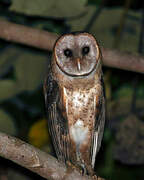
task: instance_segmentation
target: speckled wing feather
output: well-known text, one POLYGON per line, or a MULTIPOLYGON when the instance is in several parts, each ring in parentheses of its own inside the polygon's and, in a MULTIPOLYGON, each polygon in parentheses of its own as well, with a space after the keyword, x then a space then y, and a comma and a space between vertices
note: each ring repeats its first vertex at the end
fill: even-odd
POLYGON ((47 114, 48 118, 48 124, 49 132, 52 138, 53 144, 55 148, 56 154, 59 160, 65 163, 68 159, 69 161, 69 153, 68 151, 69 141, 67 137, 68 137, 68 131, 67 122, 62 115, 61 111, 59 108, 59 88, 57 83, 53 79, 51 73, 49 73, 48 76, 45 81, 44 86, 45 101, 47 114))
POLYGON ((103 78, 101 75, 101 84, 102 90, 99 96, 99 102, 97 107, 96 108, 96 113, 95 124, 93 134, 93 136, 91 148, 91 159, 92 167, 94 168, 95 163, 96 155, 98 152, 100 148, 103 135, 104 130, 105 118, 105 98, 104 85, 103 78))

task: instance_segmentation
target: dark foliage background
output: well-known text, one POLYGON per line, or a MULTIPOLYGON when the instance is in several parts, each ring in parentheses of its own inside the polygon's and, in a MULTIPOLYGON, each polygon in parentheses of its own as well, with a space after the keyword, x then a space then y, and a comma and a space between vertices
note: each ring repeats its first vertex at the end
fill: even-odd
MULTIPOLYGON (((61 34, 73 31, 81 30, 88 31, 96 36, 101 46, 109 48, 115 48, 124 51, 129 51, 136 55, 138 53, 143 54, 144 12, 144 5, 143 1, 133 0, 73 0, 75 1, 65 0, 58 1, 50 0, 0 0, 0 19, 4 19, 13 22, 61 34)), ((132 180, 143 180, 144 178, 144 95, 144 87, 143 74, 139 74, 121 70, 103 67, 107 102, 107 109, 106 126, 102 146, 97 158, 96 165, 96 171, 98 175, 110 180, 119 180, 123 179, 132 180)), ((17 44, 6 42, 0 38, 0 130, 9 134, 14 135, 54 155, 47 129, 46 115, 45 110, 42 84, 47 71, 47 66, 50 60, 51 52, 47 52, 17 44)), ((43 179, 10 162, 1 158, 0 161, 0 180, 3 175, 10 179, 43 179)))

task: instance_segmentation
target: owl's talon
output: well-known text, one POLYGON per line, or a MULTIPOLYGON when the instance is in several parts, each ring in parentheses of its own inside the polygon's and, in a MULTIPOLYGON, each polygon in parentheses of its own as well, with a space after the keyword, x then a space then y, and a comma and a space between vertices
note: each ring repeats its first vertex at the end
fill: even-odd
POLYGON ((70 161, 66 161, 66 163, 69 168, 76 169, 76 168, 70 161))
POLYGON ((87 173, 86 169, 77 164, 78 165, 74 165, 69 161, 66 162, 66 163, 68 167, 68 168, 75 169, 81 173, 82 175, 86 175, 87 173))
POLYGON ((98 179, 97 175, 93 175, 92 178, 92 179, 97 180, 98 180, 98 179))

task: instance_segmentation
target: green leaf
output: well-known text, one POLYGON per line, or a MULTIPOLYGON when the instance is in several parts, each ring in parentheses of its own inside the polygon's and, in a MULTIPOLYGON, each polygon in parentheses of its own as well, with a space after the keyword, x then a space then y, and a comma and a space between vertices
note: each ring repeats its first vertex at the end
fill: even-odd
POLYGON ((17 83, 15 81, 11 80, 0 80, 0 102, 1 102, 10 98, 13 96, 15 96, 19 91, 18 90, 17 83))
POLYGON ((28 51, 24 51, 20 50, 22 51, 21 54, 17 60, 15 64, 15 69, 17 80, 17 85, 19 89, 19 90, 23 91, 26 90, 30 90, 30 91, 35 89, 36 88, 41 84, 42 84, 46 74, 47 70, 48 63, 48 59, 47 56, 41 53, 39 53, 28 51))
POLYGON ((10 46, 11 47, 5 49, 0 55, 0 73, 1 77, 4 73, 7 73, 10 67, 13 67, 14 71, 14 79, 10 78, 0 80, 0 102, 1 102, 10 98, 21 92, 26 90, 29 91, 35 90, 41 84, 42 84, 45 77, 47 71, 47 67, 48 59, 46 54, 42 53, 39 51, 16 47, 10 46))
POLYGON ((84 9, 86 10, 85 13, 86 14, 84 14, 78 18, 72 19, 67 21, 67 24, 71 27, 71 31, 83 31, 85 27, 88 23, 96 8, 95 6, 88 6, 84 9))
POLYGON ((16 60, 16 56, 18 59, 19 54, 20 54, 18 50, 13 46, 8 46, 8 47, 4 49, 4 50, 0 52, 0 76, 1 76, 7 72, 8 70, 13 64, 16 60))
POLYGON ((65 17, 70 17, 77 16, 84 12, 85 10, 85 5, 87 1, 88 0, 57 0, 36 0, 12 0, 12 4, 10 8, 10 10, 20 13, 23 13, 30 16, 36 15, 41 16, 47 16, 60 18, 65 17))
POLYGON ((6 112, 1 109, 0 110, 0 131, 1 131, 8 134, 13 135, 17 135, 16 126, 15 128, 14 122, 11 117, 12 116, 9 116, 6 112))

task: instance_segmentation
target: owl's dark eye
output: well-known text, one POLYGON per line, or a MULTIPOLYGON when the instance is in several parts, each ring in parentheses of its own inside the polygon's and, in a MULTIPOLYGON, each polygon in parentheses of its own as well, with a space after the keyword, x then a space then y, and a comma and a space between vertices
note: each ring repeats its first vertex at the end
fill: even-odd
POLYGON ((73 55, 72 50, 67 48, 67 49, 64 50, 64 54, 68 59, 68 57, 72 57, 73 55))
POLYGON ((82 48, 82 55, 84 56, 88 54, 90 50, 91 49, 87 46, 86 46, 82 48))

